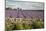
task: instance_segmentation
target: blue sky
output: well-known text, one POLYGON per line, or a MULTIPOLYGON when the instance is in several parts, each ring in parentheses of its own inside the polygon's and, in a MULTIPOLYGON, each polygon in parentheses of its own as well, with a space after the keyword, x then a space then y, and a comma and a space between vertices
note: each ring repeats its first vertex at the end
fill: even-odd
POLYGON ((29 1, 31 2, 27 1, 29 2, 24 1, 12 0, 6 0, 6 7, 17 8, 27 9, 31 10, 29 9, 34 10, 43 10, 44 4, 39 2, 33 2, 29 1))

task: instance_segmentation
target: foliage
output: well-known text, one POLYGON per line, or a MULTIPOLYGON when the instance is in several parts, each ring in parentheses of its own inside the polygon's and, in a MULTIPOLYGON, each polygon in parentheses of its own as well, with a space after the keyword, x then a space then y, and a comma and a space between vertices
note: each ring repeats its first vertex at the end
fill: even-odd
POLYGON ((40 19, 36 19, 35 21, 34 18, 30 20, 28 19, 26 20, 26 18, 23 19, 23 20, 20 21, 20 20, 18 20, 16 21, 16 20, 13 22, 10 21, 10 19, 9 20, 6 20, 6 22, 5 22, 5 31, 12 31, 13 30, 39 29, 39 28, 44 28, 44 21, 42 20, 40 21, 40 19), (31 23, 29 23, 30 21, 31 23), (31 23, 33 23, 31 24, 31 23), (24 21, 24 22, 23 21, 24 21))

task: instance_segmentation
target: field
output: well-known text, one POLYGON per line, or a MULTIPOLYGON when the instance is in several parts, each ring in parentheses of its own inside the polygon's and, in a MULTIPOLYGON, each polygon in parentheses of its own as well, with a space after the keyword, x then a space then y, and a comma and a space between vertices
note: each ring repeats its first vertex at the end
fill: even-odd
POLYGON ((6 10, 5 13, 5 23, 6 31, 15 30, 21 30, 34 29, 40 29, 44 28, 44 11, 42 10, 18 10, 20 11, 16 10, 6 10))
POLYGON ((24 18, 22 17, 30 18, 34 16, 37 17, 43 18, 44 16, 44 10, 6 10, 5 13, 5 17, 9 17, 10 16, 18 18, 24 18))

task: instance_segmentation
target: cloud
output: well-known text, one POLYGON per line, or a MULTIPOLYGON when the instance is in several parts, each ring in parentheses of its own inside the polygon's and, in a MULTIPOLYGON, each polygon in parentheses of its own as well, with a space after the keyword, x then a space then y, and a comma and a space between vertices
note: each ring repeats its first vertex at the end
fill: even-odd
POLYGON ((37 10, 43 10, 44 4, 39 2, 29 2, 21 1, 11 0, 7 0, 6 3, 6 7, 16 8, 20 7, 18 8, 26 9, 37 10))

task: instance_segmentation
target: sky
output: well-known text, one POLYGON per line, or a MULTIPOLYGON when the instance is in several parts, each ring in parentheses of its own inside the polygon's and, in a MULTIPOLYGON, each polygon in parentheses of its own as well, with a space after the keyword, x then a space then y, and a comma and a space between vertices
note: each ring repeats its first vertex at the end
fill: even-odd
POLYGON ((35 2, 29 1, 31 2, 27 1, 23 1, 13 0, 6 0, 6 9, 7 7, 14 8, 19 8, 29 10, 43 10, 44 8, 44 3, 42 2, 35 2))

